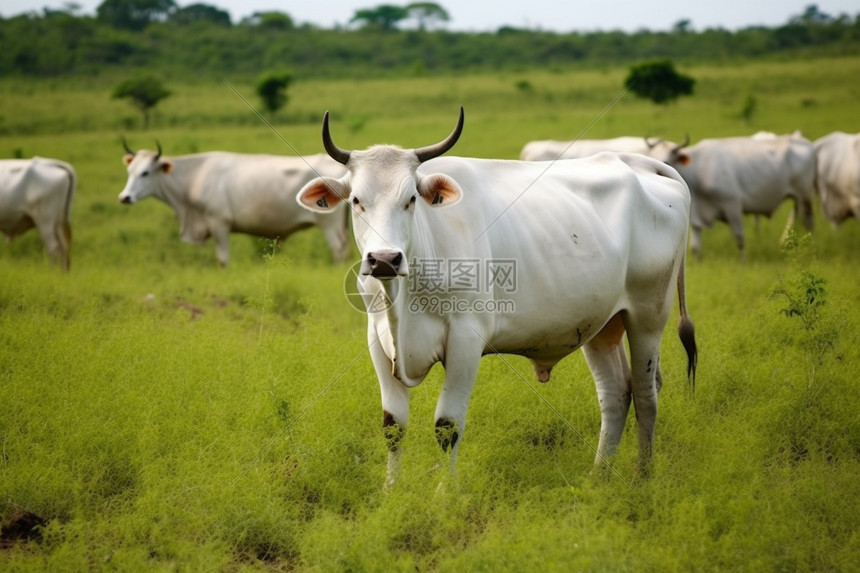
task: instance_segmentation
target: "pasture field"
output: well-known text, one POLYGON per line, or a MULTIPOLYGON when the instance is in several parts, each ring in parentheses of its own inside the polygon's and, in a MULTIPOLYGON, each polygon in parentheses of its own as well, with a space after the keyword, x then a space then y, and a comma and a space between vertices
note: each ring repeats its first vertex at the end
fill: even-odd
MULTIPOLYGON (((66 276, 50 264, 34 231, 0 247, 0 522, 7 526, 25 512, 44 520, 38 537, 26 540, 0 539, 0 571, 157 571, 858 571, 860 559, 860 309, 860 222, 832 229, 818 211, 810 244, 783 252, 778 244, 789 206, 756 227, 747 220, 748 257, 741 263, 725 224, 703 233, 703 259, 687 261, 687 298, 701 353, 695 394, 686 386, 684 353, 670 318, 662 346, 663 385, 651 476, 637 474, 635 424, 632 415, 612 470, 592 471, 600 418, 593 382, 580 352, 559 363, 548 385, 536 383, 529 361, 508 355, 483 358, 454 480, 433 434, 433 414, 444 371, 438 365, 415 392, 400 481, 384 493, 385 454, 377 380, 366 352, 365 317, 347 304, 342 285, 350 265, 332 265, 321 234, 314 229, 295 234, 280 249, 263 240, 234 234, 229 269, 216 268, 213 243, 200 247, 180 243, 173 211, 152 199, 130 207, 116 203, 125 181, 120 136, 139 149, 160 140, 167 155, 214 149, 291 153, 225 84, 191 86, 176 82, 147 133, 129 129, 137 121, 126 104, 109 100, 110 78, 59 81, 1 80, 0 157, 41 155, 63 159, 76 166, 80 183, 73 207, 72 270, 66 276), (826 280, 815 300, 790 317, 777 286, 805 301, 810 278, 826 280)), ((386 80, 297 82, 278 131, 300 154, 320 152, 320 116, 330 108, 334 139, 345 148, 390 141, 408 147, 435 142, 450 133, 460 103, 466 108, 466 129, 453 154, 515 158, 526 140, 574 137, 595 120, 586 137, 645 134, 679 139, 801 129, 812 139, 835 130, 860 131, 860 57, 800 62, 746 62, 681 69, 697 79, 696 95, 663 109, 626 95, 606 111, 620 91, 625 69, 386 80), (749 95, 758 103, 751 123, 738 117, 749 95)), ((252 102, 249 82, 232 84, 252 102)))

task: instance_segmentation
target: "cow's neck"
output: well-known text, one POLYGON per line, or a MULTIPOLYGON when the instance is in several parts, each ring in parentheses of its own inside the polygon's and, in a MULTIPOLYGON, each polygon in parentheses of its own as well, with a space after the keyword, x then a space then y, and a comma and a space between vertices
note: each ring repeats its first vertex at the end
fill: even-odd
MULTIPOLYGON (((411 299, 416 296, 422 296, 421 292, 411 292, 411 285, 421 283, 414 277, 399 277, 388 281, 383 281, 382 284, 387 296, 395 303, 386 309, 387 322, 393 345, 394 356, 388 356, 392 359, 394 376, 408 387, 414 387, 421 383, 424 377, 413 379, 407 378, 402 349, 402 341, 410 335, 410 323, 407 316, 415 310, 410 310, 411 299)), ((421 270, 422 262, 434 261, 438 258, 434 234, 430 231, 438 226, 439 222, 429 208, 419 208, 415 210, 411 239, 405 254, 410 268, 410 273, 417 273, 421 270)))
POLYGON ((193 177, 200 171, 200 167, 206 159, 206 154, 193 154, 195 155, 180 156, 169 159, 174 164, 170 172, 159 177, 159 185, 154 195, 168 204, 179 213, 183 213, 187 209, 190 202, 190 195, 193 185, 193 177))

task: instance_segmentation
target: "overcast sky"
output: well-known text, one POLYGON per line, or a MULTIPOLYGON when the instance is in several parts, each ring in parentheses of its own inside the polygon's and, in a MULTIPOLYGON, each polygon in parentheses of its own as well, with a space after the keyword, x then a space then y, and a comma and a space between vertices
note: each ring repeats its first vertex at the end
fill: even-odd
MULTIPOLYGON (((770 27, 786 23, 790 17, 804 12, 807 5, 814 4, 823 12, 834 16, 847 14, 853 17, 860 13, 860 0, 829 0, 816 2, 808 0, 727 0, 706 1, 688 0, 662 0, 657 2, 629 0, 531 0, 524 2, 509 0, 492 0, 485 2, 458 0, 443 0, 436 3, 448 10, 451 20, 446 27, 451 30, 494 31, 503 26, 508 26, 564 32, 620 29, 629 32, 639 29, 668 30, 677 22, 684 19, 690 20, 694 30, 717 27, 733 30, 749 26, 762 25, 770 27)), ((296 0, 175 0, 180 7, 199 2, 214 5, 230 13, 234 23, 256 11, 277 10, 289 14, 297 24, 310 23, 326 28, 346 26, 356 10, 385 4, 406 5, 414 0, 296 0)), ((0 15, 6 17, 29 11, 41 11, 42 7, 61 8, 68 0, 1 0, 0 15)), ((85 14, 94 14, 96 7, 104 0, 76 0, 85 14)))

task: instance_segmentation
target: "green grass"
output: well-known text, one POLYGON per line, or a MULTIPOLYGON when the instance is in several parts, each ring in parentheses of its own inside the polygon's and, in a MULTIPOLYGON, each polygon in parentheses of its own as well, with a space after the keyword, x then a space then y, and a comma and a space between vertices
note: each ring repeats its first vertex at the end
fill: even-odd
MULTIPOLYGON (((433 435, 433 412, 444 373, 438 365, 414 394, 401 481, 383 494, 385 455, 377 381, 365 349, 365 317, 351 308, 341 292, 348 265, 332 266, 320 232, 310 229, 292 237, 271 257, 268 243, 234 234, 229 269, 216 268, 213 244, 197 247, 178 242, 178 225, 168 207, 151 200, 129 208, 115 201, 125 179, 119 135, 125 133, 136 148, 160 138, 167 154, 219 148, 250 152, 284 152, 284 145, 223 85, 176 87, 149 133, 123 130, 124 104, 95 98, 111 84, 58 83, 48 95, 12 80, 0 82, 4 103, 0 151, 59 157, 74 163, 81 181, 73 209, 72 271, 64 276, 49 263, 34 232, 0 247, 0 519, 4 522, 19 508, 48 520, 41 539, 0 546, 2 571, 157 570, 169 571, 342 570, 854 571, 860 550, 860 417, 856 415, 860 284, 857 280, 860 224, 851 220, 835 231, 817 214, 810 272, 828 281, 822 327, 835 326, 834 347, 819 362, 807 354, 808 336, 771 290, 797 272, 777 244, 789 206, 756 229, 747 220, 748 256, 741 264, 725 224, 703 233, 703 260, 688 260, 688 301, 701 349, 696 395, 685 386, 685 356, 670 321, 663 344, 664 387, 661 393, 653 473, 647 479, 637 475, 635 425, 632 415, 612 472, 591 472, 600 421, 593 381, 579 353, 558 364, 548 385, 536 384, 530 364, 523 358, 492 356, 483 360, 454 481, 433 435), (6 103, 27 100, 26 113, 11 113, 6 103)), ((529 138, 574 137, 616 97, 626 69, 599 71, 296 84, 281 133, 303 154, 318 151, 321 112, 332 109, 334 138, 345 148, 383 142, 414 146, 441 139, 452 128, 460 102, 467 108, 466 130, 456 154, 514 157, 529 138), (521 78, 533 85, 531 96, 515 88, 521 78)), ((626 96, 589 130, 590 137, 647 133, 677 138, 802 129, 812 138, 837 129, 860 131, 856 81, 860 58, 790 63, 753 63, 683 70, 698 78, 697 96, 664 110, 626 96), (750 126, 737 118, 748 92, 759 100, 759 114, 750 126)))

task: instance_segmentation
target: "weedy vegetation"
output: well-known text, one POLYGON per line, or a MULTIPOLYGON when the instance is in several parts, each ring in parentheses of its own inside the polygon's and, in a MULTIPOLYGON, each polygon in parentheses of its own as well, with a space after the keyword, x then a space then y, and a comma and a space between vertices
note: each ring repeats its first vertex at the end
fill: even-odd
MULTIPOLYGON (((0 249, 0 571, 154 570, 159 571, 416 571, 490 570, 685 571, 856 571, 860 545, 860 434, 858 368, 860 223, 852 220, 835 230, 817 213, 814 234, 778 243, 790 205, 755 229, 749 220, 747 260, 740 261, 727 225, 705 231, 704 257, 688 260, 687 297, 701 351, 695 396, 686 387, 684 353, 669 321, 663 345, 663 377, 653 470, 647 479, 637 475, 634 419, 609 472, 592 471, 600 418, 592 379, 579 353, 559 363, 547 385, 536 383, 529 362, 514 356, 487 356, 482 363, 454 480, 433 434, 433 412, 443 376, 439 365, 414 393, 401 480, 383 493, 386 453, 377 381, 366 350, 365 318, 344 299, 343 280, 351 265, 332 265, 321 234, 315 228, 293 235, 281 245, 233 234, 229 269, 218 269, 211 242, 203 247, 181 244, 172 210, 152 199, 127 207, 115 199, 125 182, 120 136, 139 149, 160 140, 167 155, 215 149, 293 154, 226 85, 169 85, 174 94, 155 109, 149 131, 133 131, 129 107, 110 99, 111 78, 85 80, 1 80, 0 154, 57 157, 75 164, 80 182, 73 207, 72 270, 67 275, 52 266, 33 232, 0 249)), ((860 131, 859 57, 684 67, 697 81, 695 95, 663 108, 626 96, 613 106, 627 70, 502 73, 462 77, 296 82, 278 132, 301 154, 319 152, 321 114, 330 108, 337 143, 354 149, 381 142, 418 146, 448 134, 460 103, 466 108, 466 130, 454 154, 514 158, 526 140, 575 137, 590 125, 586 137, 638 134, 680 139, 799 129, 813 139, 835 130, 860 131), (757 103, 755 115, 737 117, 750 93, 757 103)), ((251 85, 235 84, 250 101, 251 85)))

